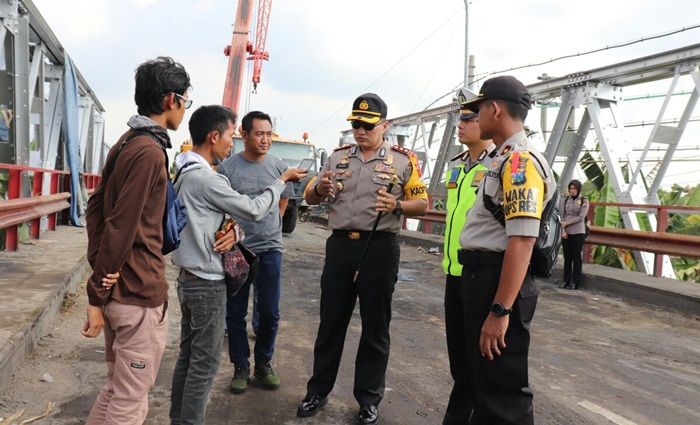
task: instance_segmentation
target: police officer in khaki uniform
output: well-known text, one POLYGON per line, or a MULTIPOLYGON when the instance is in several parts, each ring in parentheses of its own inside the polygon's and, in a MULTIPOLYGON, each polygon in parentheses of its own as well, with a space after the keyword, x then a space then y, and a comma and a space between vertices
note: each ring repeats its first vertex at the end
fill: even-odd
POLYGON ((303 417, 312 416, 324 405, 336 379, 348 324, 359 296, 362 331, 356 359, 354 395, 360 406, 358 424, 372 424, 378 421, 378 405, 383 397, 390 342, 389 330, 392 296, 397 279, 399 263, 399 233, 403 216, 420 216, 425 214, 428 205, 426 187, 421 180, 415 154, 402 147, 389 145, 383 138, 388 127, 386 103, 374 93, 366 93, 354 100, 352 112, 347 119, 351 123, 356 144, 339 147, 330 156, 320 173, 321 179, 307 188, 304 199, 311 205, 326 201, 329 207, 329 227, 333 229, 332 234, 327 240, 325 262, 321 279, 320 323, 314 350, 313 374, 307 385, 307 395, 298 406, 297 415, 303 417), (354 275, 374 222, 379 212, 383 214, 364 259, 357 282, 353 282, 354 275), (393 187, 387 192, 388 187, 393 180, 393 187))
POLYGON ((478 114, 468 108, 465 103, 476 95, 465 89, 460 89, 459 97, 460 111, 458 127, 458 141, 468 148, 451 159, 445 176, 447 199, 447 210, 444 243, 444 256, 442 265, 446 278, 444 303, 445 311, 445 326, 450 370, 454 382, 442 425, 462 425, 467 422, 473 408, 469 393, 469 373, 466 353, 465 326, 465 307, 460 284, 462 267, 458 260, 458 252, 460 248, 459 238, 466 221, 467 214, 477 198, 477 188, 485 176, 487 169, 495 154, 495 146, 491 140, 481 138, 478 120, 478 114))
POLYGON ((468 214, 466 225, 461 234, 459 259, 463 266, 461 285, 466 306, 467 334, 467 358, 470 365, 471 395, 475 407, 469 424, 533 424, 532 395, 528 381, 529 325, 535 311, 538 292, 529 265, 534 243, 539 233, 540 221, 545 205, 556 194, 556 186, 551 169, 543 157, 528 141, 523 122, 531 105, 531 99, 524 84, 510 76, 491 78, 484 83, 478 96, 468 103, 470 109, 478 111, 481 137, 492 139, 498 150, 478 190, 479 196, 468 214), (504 225, 496 217, 500 212, 504 225))

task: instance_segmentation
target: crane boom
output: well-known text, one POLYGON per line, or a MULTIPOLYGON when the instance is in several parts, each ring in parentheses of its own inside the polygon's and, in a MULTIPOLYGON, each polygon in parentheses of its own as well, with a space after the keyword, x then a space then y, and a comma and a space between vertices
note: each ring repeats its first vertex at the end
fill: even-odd
POLYGON ((245 59, 245 55, 249 48, 248 36, 250 31, 250 24, 253 12, 253 0, 239 0, 236 15, 231 45, 226 48, 224 52, 229 58, 222 104, 227 107, 237 114, 242 90, 242 82, 244 74, 245 59))
POLYGON ((272 0, 259 0, 256 30, 256 38, 254 48, 247 60, 253 60, 253 73, 252 80, 255 91, 259 82, 262 69, 262 60, 269 60, 269 53, 265 51, 265 47, 269 23, 272 0))
POLYGON ((262 60, 269 60, 269 54, 265 49, 272 0, 259 0, 256 26, 255 41, 254 45, 248 41, 253 9, 253 0, 239 0, 236 15, 231 45, 225 48, 223 53, 229 57, 222 104, 237 114, 241 96, 245 59, 253 61, 253 90, 256 91, 260 79, 262 68, 262 60), (246 52, 251 55, 245 58, 246 52))

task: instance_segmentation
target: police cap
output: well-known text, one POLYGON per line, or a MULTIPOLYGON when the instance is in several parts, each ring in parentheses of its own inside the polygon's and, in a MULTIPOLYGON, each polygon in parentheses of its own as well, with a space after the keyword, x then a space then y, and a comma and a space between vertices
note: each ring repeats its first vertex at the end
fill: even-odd
POLYGON ((525 85, 514 77, 510 76, 499 76, 486 80, 483 84, 479 93, 475 98, 470 100, 466 105, 470 109, 478 113, 480 102, 487 100, 501 100, 508 101, 525 106, 529 110, 532 104, 531 97, 525 85))
POLYGON ((353 121, 357 120, 372 124, 376 124, 387 117, 387 105, 379 96, 373 93, 365 93, 354 100, 351 114, 347 117, 347 121, 353 121))

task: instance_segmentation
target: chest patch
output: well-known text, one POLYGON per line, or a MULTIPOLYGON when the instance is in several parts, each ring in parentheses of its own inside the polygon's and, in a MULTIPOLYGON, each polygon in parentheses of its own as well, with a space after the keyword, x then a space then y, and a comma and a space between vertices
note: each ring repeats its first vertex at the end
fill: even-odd
POLYGON ((452 168, 446 185, 447 189, 452 189, 457 188, 457 181, 460 174, 461 168, 462 167, 456 167, 452 168))
POLYGON ((382 164, 384 163, 380 163, 375 165, 374 170, 376 172, 382 173, 395 174, 396 172, 396 167, 392 165, 382 164))

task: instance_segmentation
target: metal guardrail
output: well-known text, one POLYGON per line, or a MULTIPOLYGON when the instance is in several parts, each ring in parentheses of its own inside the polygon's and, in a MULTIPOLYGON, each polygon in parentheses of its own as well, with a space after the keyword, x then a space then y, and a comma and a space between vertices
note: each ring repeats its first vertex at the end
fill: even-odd
MULTIPOLYGON (((40 235, 41 218, 47 215, 47 229, 53 231, 57 226, 57 214, 69 207, 70 191, 70 179, 65 177, 71 173, 61 170, 54 170, 0 163, 0 173, 3 169, 9 174, 7 200, 0 200, 0 229, 5 229, 5 245, 7 251, 16 251, 18 247, 18 226, 23 223, 30 222, 30 238, 37 239, 40 235), (32 174, 33 179, 32 184, 31 197, 21 198, 22 177, 23 173, 32 174), (45 175, 49 176, 48 194, 42 195, 45 191, 44 180, 45 175)), ((100 176, 92 174, 82 174, 84 182, 89 194, 99 184, 100 176)))
MULTIPOLYGON (((639 231, 627 229, 609 228, 598 226, 590 226, 589 236, 586 240, 584 259, 590 263, 592 248, 597 245, 655 253, 655 261, 654 276, 660 277, 663 255, 693 258, 700 258, 700 236, 695 236, 671 233, 667 232, 669 213, 678 213, 683 214, 700 213, 700 207, 679 206, 671 205, 644 205, 620 203, 606 203, 592 202, 588 215, 590 222, 594 222, 595 206, 604 206, 626 208, 633 210, 657 210, 657 231, 639 231)), ((445 223, 446 212, 437 210, 429 210, 424 217, 411 217, 423 221, 423 233, 432 233, 432 223, 445 223)))

